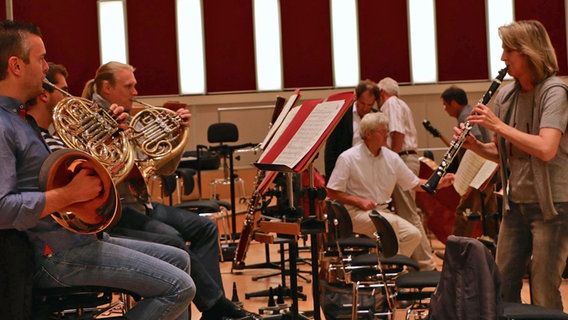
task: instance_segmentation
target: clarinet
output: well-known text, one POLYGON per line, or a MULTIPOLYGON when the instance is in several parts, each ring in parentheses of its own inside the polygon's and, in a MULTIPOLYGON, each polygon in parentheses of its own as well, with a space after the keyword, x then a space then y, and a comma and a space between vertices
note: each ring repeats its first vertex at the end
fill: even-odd
MULTIPOLYGON (((456 155, 462 146, 473 126, 467 120, 463 130, 457 138, 451 142, 449 149, 444 156, 442 161, 437 169, 430 177, 425 184, 421 185, 422 189, 431 194, 435 194, 436 190, 441 178, 445 175, 447 170, 453 161, 456 155)), ((506 67, 498 71, 498 76, 494 79, 488 90, 478 102, 478 104, 487 104, 490 100, 495 92, 498 88, 506 75, 508 68, 506 67)))

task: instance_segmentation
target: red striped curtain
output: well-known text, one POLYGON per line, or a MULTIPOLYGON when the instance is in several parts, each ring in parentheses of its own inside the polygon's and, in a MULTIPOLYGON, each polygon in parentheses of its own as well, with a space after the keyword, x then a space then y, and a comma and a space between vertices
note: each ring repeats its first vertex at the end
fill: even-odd
POLYGON ((128 34, 128 49, 129 63, 137 68, 135 74, 138 81, 137 89, 140 95, 179 94, 179 80, 178 76, 175 1, 151 0, 126 1, 127 7, 126 11, 128 34))
MULTIPOLYGON (((435 5, 436 15, 436 28, 438 63, 438 78, 440 82, 449 81, 488 79, 488 52, 485 12, 485 1, 473 0, 437 0, 435 5)), ((497 32, 497 30, 491 30, 488 32, 497 32)))
POLYGON ((361 78, 376 81, 388 76, 400 82, 407 82, 411 81, 410 72, 410 55, 408 29, 407 1, 375 0, 358 0, 358 7, 360 67, 361 78))
POLYGON ((252 1, 216 0, 202 1, 203 7, 206 70, 206 88, 208 92, 249 91, 256 90, 256 77, 254 51, 253 13, 252 1))
POLYGON ((299 0, 280 1, 281 23, 282 56, 283 64, 283 84, 285 88, 333 87, 331 32, 330 0, 313 0, 309 1, 299 0))

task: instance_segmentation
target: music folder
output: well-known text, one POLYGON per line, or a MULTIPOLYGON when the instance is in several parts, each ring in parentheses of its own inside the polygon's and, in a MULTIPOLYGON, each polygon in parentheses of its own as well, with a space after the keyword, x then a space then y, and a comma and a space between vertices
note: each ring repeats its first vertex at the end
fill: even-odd
POLYGON ((292 172, 300 173, 306 169, 315 157, 319 149, 348 109, 352 106, 355 96, 354 92, 344 92, 331 95, 326 100, 311 100, 305 101, 299 106, 291 108, 283 117, 284 117, 274 133, 259 159, 254 165, 261 170, 292 172))

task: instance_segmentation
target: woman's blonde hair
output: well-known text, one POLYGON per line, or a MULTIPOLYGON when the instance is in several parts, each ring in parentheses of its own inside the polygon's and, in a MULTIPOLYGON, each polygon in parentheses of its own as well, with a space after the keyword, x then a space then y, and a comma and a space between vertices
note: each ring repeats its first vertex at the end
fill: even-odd
POLYGON ((526 20, 524 21, 517 21, 499 28, 499 34, 502 40, 504 47, 513 50, 517 51, 527 56, 529 61, 529 65, 531 69, 533 78, 532 80, 534 84, 538 83, 546 78, 555 75, 559 69, 555 50, 551 42, 548 34, 544 26, 539 21, 533 20, 526 20))

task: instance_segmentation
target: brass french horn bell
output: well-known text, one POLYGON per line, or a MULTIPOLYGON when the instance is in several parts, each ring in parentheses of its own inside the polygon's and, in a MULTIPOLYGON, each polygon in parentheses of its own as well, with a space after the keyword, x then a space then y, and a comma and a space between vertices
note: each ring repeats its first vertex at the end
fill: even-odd
POLYGON ((100 162, 90 155, 82 151, 70 149, 61 149, 50 154, 45 160, 40 170, 39 179, 40 188, 44 191, 66 186, 78 172, 83 169, 92 170, 101 180, 103 188, 99 196, 90 201, 75 203, 57 212, 51 214, 54 220, 65 228, 73 232, 83 234, 93 234, 104 230, 114 225, 120 220, 121 214, 121 206, 119 196, 112 178, 109 173, 100 162))

